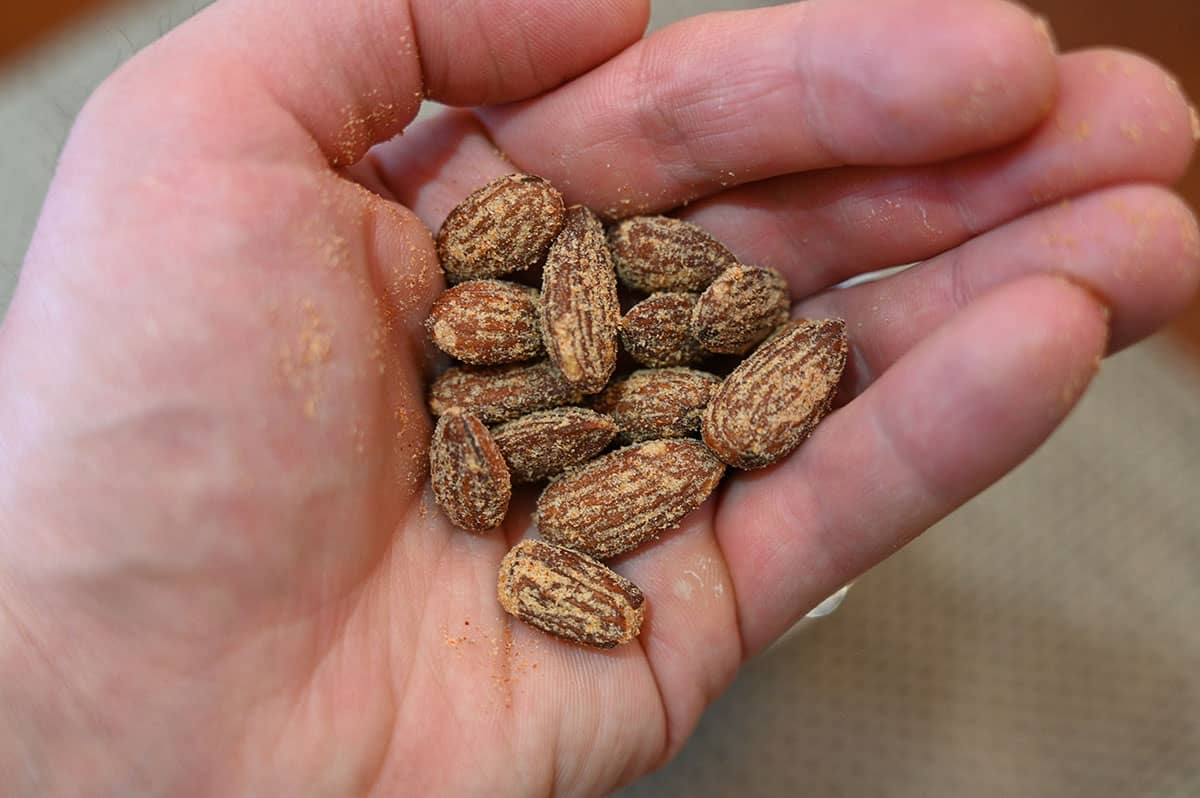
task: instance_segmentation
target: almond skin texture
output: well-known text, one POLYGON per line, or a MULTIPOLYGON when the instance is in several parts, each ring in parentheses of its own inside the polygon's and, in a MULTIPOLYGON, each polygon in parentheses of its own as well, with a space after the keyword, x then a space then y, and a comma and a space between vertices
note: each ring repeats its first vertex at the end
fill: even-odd
POLYGON ((595 560, 572 550, 537 540, 524 540, 507 553, 500 566, 497 588, 499 600, 506 612, 543 631, 572 642, 600 648, 609 648, 631 641, 639 634, 645 611, 645 596, 636 585, 595 560))
POLYGON ((609 241, 616 263, 618 276, 626 286, 649 293, 662 291, 679 292, 696 292, 704 290, 720 273, 736 264, 736 259, 726 248, 701 228, 688 222, 663 216, 644 216, 627 219, 610 230, 609 241))
POLYGON ((662 532, 677 526, 684 517, 701 505, 719 482, 725 470, 724 464, 700 442, 685 439, 642 442, 620 449, 563 474, 547 486, 537 502, 536 518, 539 531, 544 538, 600 559, 607 559, 633 549, 662 532))
POLYGON ((750 350, 788 320, 790 309, 790 297, 784 277, 772 268, 737 265, 723 272, 701 295, 692 313, 690 330, 702 348, 710 352, 729 354, 742 354, 750 350))
POLYGON ((487 425, 510 420, 535 411, 576 403, 582 399, 581 394, 568 384, 554 365, 544 360, 536 363, 499 366, 463 366, 449 369, 433 382, 429 390, 429 407, 435 417, 457 408, 473 413, 487 425))
POLYGON ((484 424, 476 416, 455 410, 442 415, 435 428, 429 450, 431 480, 435 499, 453 525, 474 532, 482 532, 498 526, 504 519, 511 496, 510 474, 502 454, 484 424))
POLYGON ((698 362, 704 354, 691 331, 692 312, 700 296, 694 293, 665 292, 652 295, 630 308, 621 321, 620 334, 622 344, 628 353, 642 365, 653 367, 685 366, 698 362))
POLYGON ((744 469, 759 468, 770 464, 789 453, 807 438, 829 408, 845 366, 848 347, 844 322, 840 320, 799 320, 790 323, 746 359, 724 380, 704 413, 702 424, 702 439, 727 464, 744 469))
POLYGON ((601 222, 596 215, 583 206, 573 206, 567 210, 563 228, 551 246, 543 268, 541 312, 542 331, 547 353, 569 382, 584 394, 595 393, 603 388, 615 368, 617 355, 617 339, 620 314, 615 273, 601 222))
POLYGON ((698 432, 702 413, 721 382, 720 378, 709 373, 686 368, 641 369, 622 379, 614 381, 592 401, 593 409, 610 416, 618 427, 622 442, 635 442, 654 439, 686 437, 698 432))
POLYGON ((549 478, 594 457, 604 450, 617 434, 617 424, 606 416, 585 408, 564 407, 530 414, 493 428, 492 435, 504 456, 514 482, 534 482, 549 478))
POLYGON ((531 360, 544 354, 539 317, 539 292, 535 289, 514 283, 496 280, 474 280, 461 283, 444 292, 435 302, 425 325, 434 344, 444 352, 466 363, 477 365, 499 364, 531 360))
POLYGON ((542 178, 525 174, 512 174, 494 180, 471 194, 447 216, 437 236, 437 252, 447 280, 451 282, 498 276, 536 266, 545 255, 550 244, 561 228, 565 209, 561 194, 542 178))

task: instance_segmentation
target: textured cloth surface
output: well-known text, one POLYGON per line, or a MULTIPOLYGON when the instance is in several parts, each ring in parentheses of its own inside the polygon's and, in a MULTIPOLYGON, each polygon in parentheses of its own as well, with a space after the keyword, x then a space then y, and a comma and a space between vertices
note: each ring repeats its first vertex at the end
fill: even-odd
POLYGON ((751 664, 709 712, 677 761, 622 794, 626 798, 666 795, 859 796, 1200 796, 1200 421, 1200 369, 1161 341, 1153 341, 1109 360, 1079 408, 1046 446, 1014 473, 858 581, 840 608, 751 664))
MULTIPOLYGON (((1200 795, 1200 397, 1200 370, 1154 341, 1109 361, 1079 410, 1029 463, 858 582, 841 608, 751 664, 703 720, 700 729, 675 762, 622 794, 627 798, 658 796, 1140 796, 1180 798, 1200 795)), ((66 129, 92 87, 132 52, 204 4, 194 0, 129 4, 92 21, 0 76, 0 306, 7 298, 66 129)), ((654 3, 654 25, 707 9, 757 3, 676 1, 654 3)))

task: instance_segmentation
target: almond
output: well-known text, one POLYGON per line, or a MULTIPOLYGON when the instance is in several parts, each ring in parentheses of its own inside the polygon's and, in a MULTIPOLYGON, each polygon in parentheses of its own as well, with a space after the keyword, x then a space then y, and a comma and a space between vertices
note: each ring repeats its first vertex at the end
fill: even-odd
POLYGON ((569 468, 593 458, 606 448, 617 433, 617 424, 606 416, 585 408, 565 407, 528 414, 493 428, 492 435, 504 456, 514 482, 534 482, 554 476, 569 468))
POLYGON ((805 440, 829 409, 845 366, 848 347, 844 321, 836 320, 799 320, 790 323, 741 363, 723 382, 705 411, 702 422, 702 438, 724 462, 739 468, 750 469, 766 466, 787 454, 805 440))
POLYGON ((539 292, 535 289, 514 283, 496 280, 471 280, 459 284, 444 292, 435 302, 425 325, 434 344, 448 354, 468 364, 502 364, 533 359, 544 353, 538 311, 539 292))
POLYGON ((579 402, 583 398, 562 376, 556 367, 548 361, 543 360, 535 363, 497 366, 463 366, 449 369, 433 382, 429 390, 429 403, 432 414, 439 416, 455 408, 474 413, 486 425, 511 420, 531 412, 579 402))
POLYGON ((560 546, 536 540, 524 540, 512 548, 501 561, 497 586, 499 601, 506 612, 545 632, 576 643, 607 649, 631 641, 639 634, 645 611, 645 596, 636 585, 590 557, 560 546))
POLYGON ((623 283, 629 287, 649 293, 661 291, 702 291, 724 270, 736 265, 736 259, 726 248, 698 226, 681 220, 660 216, 643 216, 628 219, 619 223, 610 231, 609 242, 616 261, 617 273, 623 283))
POLYGON ((684 366, 698 362, 704 355, 691 330, 691 317, 699 295, 694 293, 665 292, 652 295, 630 308, 621 321, 620 332, 621 342, 628 353, 641 364, 652 367, 684 366))
POLYGON ((765 339, 769 334, 787 321, 790 310, 790 297, 786 280, 774 269, 762 267, 737 265, 723 272, 701 295, 692 313, 690 329, 702 348, 710 352, 730 354, 743 354, 765 339))
POLYGON ((720 378, 706 372, 686 368, 641 369, 622 379, 614 381, 592 401, 592 408, 610 416, 619 428, 622 441, 633 442, 654 439, 686 437, 699 431, 701 415, 720 383, 720 378))
POLYGON ((617 353, 617 336, 620 314, 615 275, 602 224, 596 215, 583 206, 573 206, 567 210, 563 228, 551 246, 543 268, 541 315, 543 336, 547 352, 569 382, 583 393, 594 393, 603 388, 615 368, 617 353))
POLYGON ((469 413, 452 410, 441 416, 435 428, 429 450, 431 481, 435 499, 451 522, 461 528, 478 532, 494 528, 502 522, 507 511, 511 495, 510 475, 502 454, 486 427, 478 418, 469 413))
POLYGON ((448 281, 457 282, 468 279, 494 277, 535 266, 542 260, 563 223, 564 205, 561 195, 543 178, 525 174, 512 174, 494 180, 471 194, 451 211, 443 223, 437 238, 437 252, 448 281))
POLYGON ((602 560, 635 548, 661 532, 677 526, 683 518, 702 504, 721 480, 725 467, 701 442, 685 439, 642 442, 620 449, 567 472, 550 483, 538 499, 536 517, 539 532, 547 539, 602 560))

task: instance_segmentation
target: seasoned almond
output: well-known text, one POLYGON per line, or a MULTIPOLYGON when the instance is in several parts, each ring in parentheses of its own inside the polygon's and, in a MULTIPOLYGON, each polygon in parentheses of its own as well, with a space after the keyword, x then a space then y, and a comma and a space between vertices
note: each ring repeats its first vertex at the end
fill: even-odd
POLYGON ((496 280, 471 280, 459 284, 444 292, 435 302, 425 325, 431 339, 444 352, 466 363, 479 365, 511 363, 537 358, 544 353, 538 311, 539 293, 536 289, 514 283, 496 280))
POLYGON ((726 269, 736 265, 736 259, 726 248, 698 226, 681 220, 660 216, 642 216, 624 220, 610 230, 609 240, 616 262, 617 272, 622 282, 629 287, 649 293, 662 291, 681 292, 695 292, 704 290, 710 282, 726 269))
POLYGON ((594 393, 603 388, 615 368, 617 353, 617 337, 620 314, 615 275, 602 224, 596 215, 583 206, 573 206, 567 210, 563 228, 551 246, 543 268, 541 315, 543 336, 547 352, 569 382, 583 393, 594 393))
POLYGON ((443 223, 437 238, 437 252, 448 281, 455 282, 469 279, 494 277, 532 267, 542 260, 563 223, 564 205, 561 195, 543 178, 525 174, 513 174, 496 179, 471 194, 451 211, 443 223))
POLYGON ((432 414, 439 416, 452 409, 457 408, 476 414, 486 425, 510 420, 535 411, 576 403, 583 398, 566 380, 550 361, 540 361, 535 363, 497 366, 463 366, 449 369, 433 382, 429 391, 429 403, 432 414))
POLYGON ((615 380, 592 401, 592 408, 610 416, 618 427, 622 441, 633 442, 654 439, 686 437, 699 431, 701 415, 721 381, 719 377, 706 372, 685 368, 639 369, 623 379, 615 380))
POLYGON ((721 479, 726 466, 699 441, 681 439, 643 442, 620 449, 563 474, 548 485, 537 501, 536 522, 541 535, 551 541, 583 552, 599 559, 606 559, 633 549, 660 533, 678 525, 683 518, 702 504, 721 479))
POLYGON ((524 540, 512 548, 503 559, 499 571, 497 590, 500 603, 506 612, 543 631, 572 642, 602 648, 610 648, 634 639, 640 632, 645 610, 644 594, 636 585, 590 557, 560 546, 536 540, 524 540))
POLYGON ((698 362, 704 354, 691 331, 691 316, 700 295, 693 293, 665 292, 652 295, 633 306, 622 319, 620 330, 621 342, 628 353, 641 364, 652 367, 684 366, 698 362))
POLYGON ((769 334, 787 321, 790 309, 790 297, 786 281, 775 269, 762 267, 737 265, 723 272, 701 295, 692 313, 690 329, 702 348, 710 352, 730 354, 743 354, 765 339, 769 334))
POLYGON ((473 414, 452 410, 441 416, 435 428, 429 450, 431 481, 435 499, 452 523, 464 529, 479 532, 494 528, 503 521, 511 496, 510 474, 502 454, 485 425, 473 414))
POLYGON ((602 452, 617 434, 617 426, 613 420, 602 414, 581 407, 564 407, 529 414, 493 428, 491 434, 504 455, 514 482, 534 482, 554 476, 569 468, 589 460, 602 452))
POLYGON ((778 334, 758 348, 724 380, 703 415, 702 438, 723 461, 738 468, 751 469, 766 466, 787 454, 805 440, 829 409, 845 365, 848 347, 844 321, 835 320, 801 320, 790 323, 778 334))

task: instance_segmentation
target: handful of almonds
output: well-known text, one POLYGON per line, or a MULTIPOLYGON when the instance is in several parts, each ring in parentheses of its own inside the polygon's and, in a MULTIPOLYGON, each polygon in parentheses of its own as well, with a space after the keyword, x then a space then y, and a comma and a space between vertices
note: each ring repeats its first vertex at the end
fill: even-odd
POLYGON ((438 419, 429 450, 434 497, 452 524, 483 533, 504 521, 514 483, 550 480, 537 502, 536 525, 545 541, 523 540, 504 557, 498 579, 498 597, 505 611, 546 632, 571 641, 604 648, 627 642, 639 634, 646 604, 640 588, 599 562, 636 548, 679 523, 712 493, 730 466, 747 470, 767 466, 799 446, 828 411, 848 355, 844 324, 841 320, 789 320, 790 298, 784 278, 773 269, 740 264, 724 246, 694 224, 662 216, 628 218, 606 231, 598 216, 583 206, 565 207, 561 195, 543 178, 515 173, 476 190, 449 214, 438 235, 438 253, 450 287, 435 303, 426 325, 435 346, 462 362, 436 378, 429 391, 429 406, 438 419), (723 376, 694 368, 715 355, 745 357, 723 376), (541 289, 497 278, 541 266, 541 289), (622 315, 618 282, 631 292, 652 292, 622 315), (620 348, 644 368, 617 375, 620 348), (604 454, 615 440, 624 446, 604 454))

